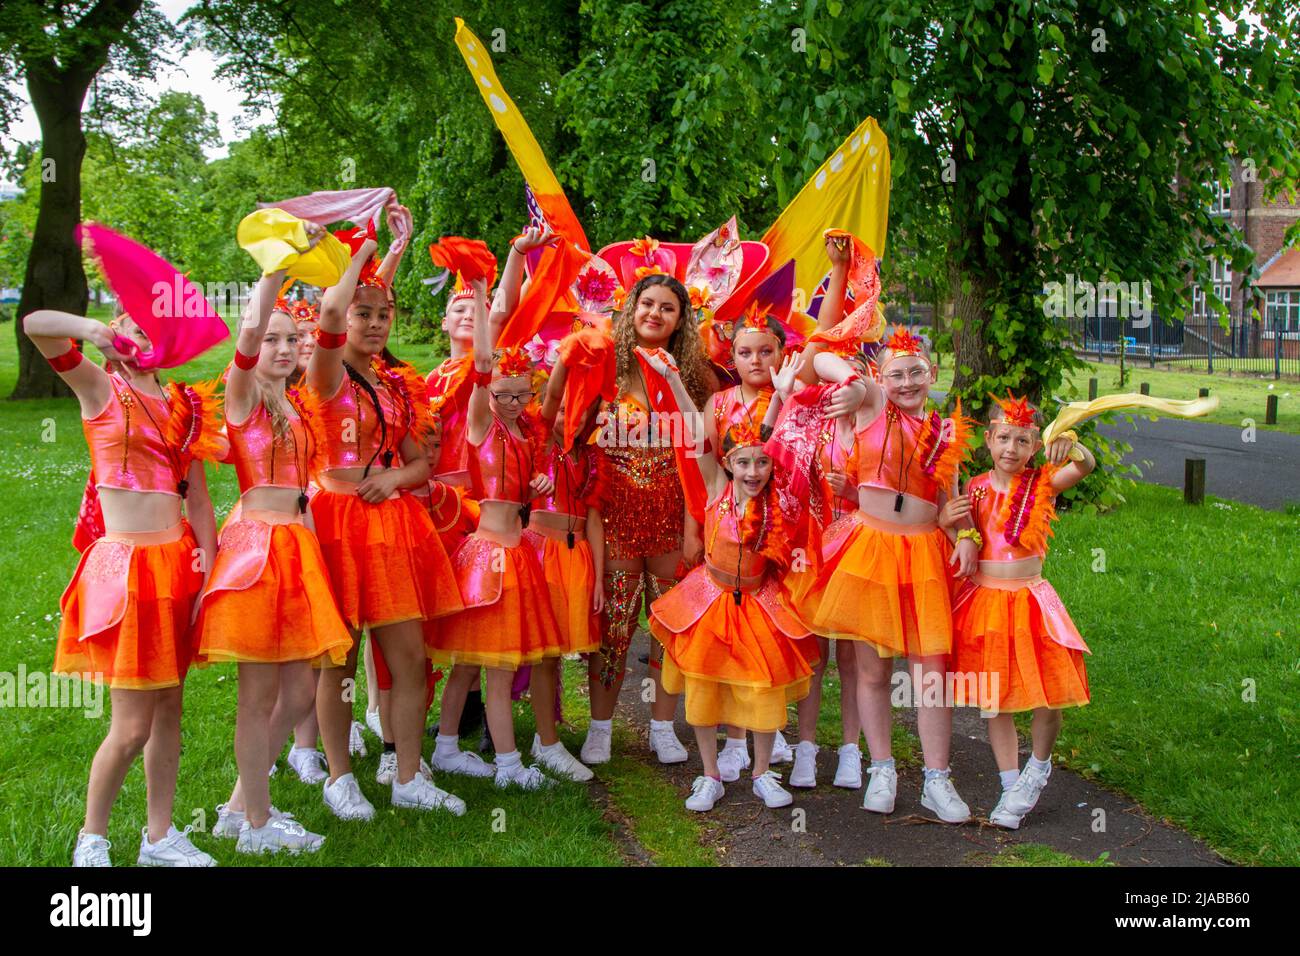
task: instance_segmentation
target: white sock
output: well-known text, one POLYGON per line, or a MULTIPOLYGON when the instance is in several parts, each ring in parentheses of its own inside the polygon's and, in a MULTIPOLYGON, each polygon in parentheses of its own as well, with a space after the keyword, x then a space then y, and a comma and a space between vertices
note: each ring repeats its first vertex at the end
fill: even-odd
POLYGON ((1015 783, 1019 776, 1019 771, 1015 770, 999 771, 999 773, 1002 789, 1005 791, 1010 789, 1015 783))
POLYGON ((861 751, 859 745, 856 743, 849 743, 847 744, 843 744, 839 749, 839 753, 842 755, 846 755, 851 754, 856 755, 860 760, 861 756, 861 751))
POLYGON ((450 757, 455 756, 459 751, 459 737, 454 735, 444 735, 440 733, 436 736, 435 756, 450 757))
POLYGON ((602 730, 607 732, 612 730, 612 719, 599 720, 592 718, 589 723, 589 732, 592 730, 602 730))
POLYGON ((724 746, 724 750, 731 749, 741 749, 747 751, 747 737, 735 738, 728 737, 724 746))
POLYGON ((543 752, 553 752, 559 750, 564 750, 562 742, 558 738, 555 743, 548 745, 540 743, 540 736, 537 742, 538 749, 543 752))
POLYGON ((1026 764, 1026 769, 1032 768, 1040 773, 1045 777, 1050 776, 1051 768, 1051 761, 1050 754, 1048 759, 1044 761, 1038 759, 1031 754, 1026 764))
POLYGON ((519 751, 517 750, 507 753, 497 753, 495 761, 497 768, 509 771, 516 769, 522 766, 522 760, 519 751))
POLYGON ((673 722, 670 720, 664 721, 660 720, 656 720, 652 718, 650 722, 651 731, 661 731, 665 730, 670 731, 674 730, 673 722))

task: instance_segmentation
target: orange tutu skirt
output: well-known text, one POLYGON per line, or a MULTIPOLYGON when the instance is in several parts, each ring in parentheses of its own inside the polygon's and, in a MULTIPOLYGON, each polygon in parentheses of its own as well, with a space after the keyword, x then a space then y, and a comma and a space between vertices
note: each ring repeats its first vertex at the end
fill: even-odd
POLYGON ((354 494, 324 488, 312 497, 310 505, 323 558, 345 622, 356 630, 453 614, 463 607, 449 560, 426 509, 411 494, 403 493, 377 504, 369 504, 354 494))
POLYGON ((996 586, 967 585, 959 592, 954 619, 954 641, 949 670, 954 674, 954 703, 959 706, 977 706, 989 713, 1016 713, 1045 707, 1058 708, 1088 704, 1090 695, 1083 653, 1086 648, 1050 585, 1010 587, 1007 582, 996 582, 996 586))
POLYGON ((540 562, 550 601, 564 647, 563 654, 585 653, 597 650, 601 642, 600 617, 592 611, 595 574, 590 545, 584 538, 576 538, 574 548, 569 548, 566 542, 548 537, 534 530, 525 530, 523 538, 532 547, 540 562))
POLYGON ((852 639, 870 643, 881 656, 926 657, 950 653, 952 638, 950 543, 942 531, 922 528, 901 533, 883 528, 860 510, 853 515, 854 526, 841 536, 838 552, 827 553, 817 577, 792 590, 792 607, 815 633, 835 639, 852 639))
POLYGON ((189 617, 203 583, 196 540, 188 523, 183 521, 170 530, 151 533, 111 533, 97 540, 84 553, 60 603, 62 614, 53 669, 58 674, 78 674, 117 689, 150 690, 179 686, 189 666, 193 651, 189 617))
POLYGON ((512 545, 481 529, 468 537, 451 559, 465 606, 464 610, 425 629, 426 648, 434 661, 510 670, 567 652, 550 604, 547 584, 534 550, 524 540, 512 545))
POLYGON ((778 585, 771 578, 755 591, 742 590, 738 606, 730 589, 721 588, 704 567, 696 567, 685 579, 652 604, 648 627, 665 648, 662 673, 664 689, 670 693, 685 693, 687 722, 694 726, 734 725, 756 732, 775 732, 787 724, 787 705, 806 696, 819 654, 818 643, 781 604, 778 585))
POLYGON ((283 663, 328 658, 324 663, 342 666, 353 641, 339 611, 316 537, 300 520, 278 512, 244 511, 242 517, 224 530, 207 587, 200 599, 201 608, 196 627, 196 664, 215 662, 283 663))

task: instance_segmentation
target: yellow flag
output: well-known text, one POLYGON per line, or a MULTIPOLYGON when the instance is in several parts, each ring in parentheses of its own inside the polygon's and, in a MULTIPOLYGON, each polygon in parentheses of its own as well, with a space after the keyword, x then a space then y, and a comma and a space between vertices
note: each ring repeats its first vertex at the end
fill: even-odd
POLYGON ((887 139, 873 117, 867 117, 827 159, 765 233, 763 240, 771 250, 770 262, 776 267, 793 257, 796 261, 796 301, 809 302, 816 287, 830 269, 824 249, 823 232, 830 228, 844 229, 865 241, 880 260, 884 258, 890 187, 890 157, 887 139))
POLYGON ((545 217, 554 231, 582 249, 590 250, 586 236, 546 158, 527 123, 497 77, 487 48, 460 18, 455 18, 456 28, 455 39, 476 86, 545 217))

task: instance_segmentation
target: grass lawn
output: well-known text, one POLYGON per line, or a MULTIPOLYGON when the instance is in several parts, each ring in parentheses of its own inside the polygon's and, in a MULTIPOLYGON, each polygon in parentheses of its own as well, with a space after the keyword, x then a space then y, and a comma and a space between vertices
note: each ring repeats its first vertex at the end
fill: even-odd
MULTIPOLYGON (((1242 863, 1300 865, 1300 610, 1295 563, 1300 546, 1300 518, 1211 500, 1202 508, 1186 507, 1175 490, 1140 485, 1118 512, 1095 517, 1067 513, 1061 521, 1047 570, 1091 648, 1092 705, 1068 714, 1057 754, 1061 760, 1199 835, 1226 856, 1242 863)), ((624 756, 598 771, 615 813, 579 785, 562 785, 543 797, 496 792, 490 783, 455 780, 452 788, 470 803, 467 817, 392 812, 373 783, 377 755, 358 763, 358 777, 380 811, 372 827, 346 827, 324 811, 318 794, 280 772, 272 782, 273 800, 330 838, 324 853, 306 863, 374 865, 619 865, 626 861, 613 832, 619 818, 658 863, 696 865, 717 862, 702 840, 704 831, 656 769, 624 756)), ((74 402, 0 402, 0 471, 3 483, 0 619, 8 624, 8 639, 0 647, 0 672, 49 669, 59 598, 76 561, 68 541, 86 470, 86 453, 74 402)), ((66 864, 83 809, 86 767, 108 718, 86 719, 76 709, 6 709, 0 717, 0 865, 66 864)), ((210 825, 233 780, 234 667, 195 671, 188 682, 176 822, 210 825)), ((144 805, 143 773, 138 763, 128 776, 110 832, 118 862, 133 862, 144 805)), ((578 724, 563 736, 572 750, 579 745, 587 717, 580 668, 567 665, 566 712, 578 724)), ((818 742, 838 745, 838 675, 829 667, 818 742)), ((0 326, 0 394, 9 394, 16 374, 13 326, 0 326)), ((219 515, 227 512, 235 497, 234 472, 225 467, 211 481, 219 515)), ((216 374, 228 353, 224 349, 181 373, 192 378, 216 374)), ((434 359, 428 348, 401 346, 396 351, 427 369, 434 359)), ((900 760, 916 760, 916 740, 901 730, 895 742, 900 760)), ((521 745, 532 739, 532 714, 521 705, 516 723, 521 745)), ((221 864, 248 864, 224 841, 215 850, 221 864)))
MULTIPOLYGON (((1228 858, 1241 863, 1300 866, 1300 598, 1295 556, 1300 550, 1300 518, 1209 498, 1204 507, 1185 506, 1177 490, 1139 484, 1118 511, 1093 517, 1067 512, 1059 523, 1046 570, 1093 653, 1087 660, 1093 703, 1067 713, 1055 756, 1066 766, 1130 795, 1150 810, 1198 834, 1228 858)), ((817 742, 839 745, 838 673, 828 668, 817 742)), ((1046 862, 1031 854, 1028 865, 1046 862)), ((1028 720, 1020 727, 1027 740, 1028 720)))
MULTIPOLYGON (((318 790, 303 786, 283 764, 272 782, 272 800, 329 839, 321 855, 293 860, 286 856, 253 860, 235 853, 233 843, 203 836, 196 840, 224 865, 350 865, 621 865, 625 860, 603 806, 580 784, 563 784, 544 796, 498 791, 491 782, 441 777, 439 782, 468 801, 469 813, 459 820, 442 813, 394 812, 374 780, 379 744, 370 737, 371 753, 355 765, 358 778, 379 813, 368 827, 342 824, 323 807, 318 790)), ((0 621, 6 622, 8 639, 0 645, 0 673, 48 671, 52 661, 60 595, 77 563, 69 538, 86 475, 87 455, 74 401, 0 402, 0 467, 5 475, 0 575, 7 584, 0 596, 0 621)), ((71 708, 3 709, 0 768, 0 866, 66 865, 82 818, 88 763, 108 725, 107 699, 97 720, 71 708)), ((215 822, 214 806, 225 799, 234 780, 233 731, 237 681, 234 664, 192 671, 186 685, 182 759, 175 822, 206 830, 215 822)), ((674 864, 708 865, 713 853, 701 844, 701 827, 681 803, 682 795, 655 770, 623 757, 599 771, 616 808, 654 860, 674 864)), ((137 760, 114 810, 110 835, 118 864, 133 863, 144 815, 144 775, 137 760)), ((572 661, 565 666, 565 713, 579 723, 562 734, 567 746, 576 754, 586 724, 585 667, 572 661)), ((0 394, 8 395, 17 376, 14 326, 0 325, 0 394)), ((219 522, 238 496, 232 468, 208 471, 219 522)), ((220 373, 230 349, 220 347, 177 373, 192 381, 220 373)), ((530 708, 524 702, 516 706, 518 740, 523 751, 530 747, 534 727, 530 708)), ((400 352, 426 369, 434 364, 429 347, 401 346, 400 352)), ((357 698, 358 717, 364 706, 364 691, 357 698)))

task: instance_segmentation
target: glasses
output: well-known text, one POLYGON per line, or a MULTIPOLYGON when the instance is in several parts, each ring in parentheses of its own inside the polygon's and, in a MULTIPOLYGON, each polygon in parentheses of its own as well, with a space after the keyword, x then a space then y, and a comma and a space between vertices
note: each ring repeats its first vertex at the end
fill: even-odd
POLYGON ((535 392, 531 391, 523 393, 514 393, 490 391, 490 393, 495 400, 504 405, 510 405, 514 404, 525 405, 534 397, 535 392))
POLYGON ((907 372, 897 371, 888 373, 883 376, 883 380, 893 385, 900 385, 906 382, 921 382, 930 376, 930 369, 927 365, 914 368, 907 372))

